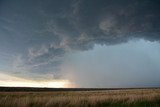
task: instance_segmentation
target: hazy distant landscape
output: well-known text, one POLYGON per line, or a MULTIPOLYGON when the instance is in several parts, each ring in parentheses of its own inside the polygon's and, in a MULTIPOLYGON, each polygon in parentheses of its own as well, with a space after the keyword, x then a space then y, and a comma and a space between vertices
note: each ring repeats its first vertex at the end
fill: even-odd
POLYGON ((3 92, 2 93, 2 88, 0 88, 1 92, 0 93, 0 107, 116 107, 159 107, 160 105, 160 89, 156 88, 150 89, 107 89, 106 90, 100 89, 55 89, 40 88, 40 91, 38 91, 38 88, 26 88, 26 92, 24 88, 3 88, 3 92), (11 91, 15 90, 14 91, 14 92, 11 91))

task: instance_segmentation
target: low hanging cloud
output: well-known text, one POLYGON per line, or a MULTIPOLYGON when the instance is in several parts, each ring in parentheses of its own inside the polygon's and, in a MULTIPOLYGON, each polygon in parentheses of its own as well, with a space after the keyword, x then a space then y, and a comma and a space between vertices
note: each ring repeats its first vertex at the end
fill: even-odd
POLYGON ((115 1, 105 0, 62 0, 64 1, 53 0, 55 1, 49 0, 44 1, 40 0, 13 0, 15 1, 7 0, 0 0, 0 47, 3 51, 10 52, 15 55, 13 63, 13 67, 18 71, 27 71, 31 73, 36 73, 40 74, 47 73, 51 73, 54 71, 58 71, 60 66, 63 61, 66 54, 75 51, 85 51, 89 50, 93 48, 95 44, 106 45, 111 45, 123 43, 133 39, 134 38, 145 39, 151 41, 160 41, 160 16, 159 12, 160 8, 160 0, 129 0, 119 0, 115 1), (5 49, 2 47, 6 47, 5 49))

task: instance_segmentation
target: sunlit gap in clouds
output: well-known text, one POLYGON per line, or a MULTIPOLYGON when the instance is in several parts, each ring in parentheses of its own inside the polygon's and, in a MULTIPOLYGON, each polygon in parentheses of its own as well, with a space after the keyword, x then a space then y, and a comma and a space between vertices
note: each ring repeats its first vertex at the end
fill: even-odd
POLYGON ((75 87, 74 83, 73 85, 69 80, 49 80, 37 81, 24 79, 17 77, 12 76, 4 74, 0 74, 0 78, 1 78, 0 82, 0 86, 9 87, 39 87, 54 88, 68 88, 75 87))

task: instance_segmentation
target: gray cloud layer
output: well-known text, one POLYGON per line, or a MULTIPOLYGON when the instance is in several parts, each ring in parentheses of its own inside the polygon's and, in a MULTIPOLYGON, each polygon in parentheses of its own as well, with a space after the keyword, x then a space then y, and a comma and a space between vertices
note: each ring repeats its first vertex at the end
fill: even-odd
POLYGON ((63 1, 55 0, 44 0, 46 1, 38 0, 0 0, 0 47, 1 51, 8 53, 15 54, 11 57, 14 59, 13 63, 13 68, 17 71, 29 71, 32 73, 47 73, 52 71, 58 71, 58 67, 64 59, 64 55, 69 52, 76 51, 82 51, 92 49, 94 46, 94 44, 102 44, 111 45, 126 42, 134 38, 141 38, 152 41, 159 41, 160 37, 160 16, 159 12, 160 8, 160 0, 111 0, 61 0, 63 1))

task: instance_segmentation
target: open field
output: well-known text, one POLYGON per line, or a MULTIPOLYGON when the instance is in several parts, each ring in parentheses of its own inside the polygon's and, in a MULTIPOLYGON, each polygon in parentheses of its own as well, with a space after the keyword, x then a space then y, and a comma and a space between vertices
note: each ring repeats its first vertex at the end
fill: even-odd
POLYGON ((160 107, 160 89, 120 89, 118 90, 95 90, 81 91, 79 90, 75 91, 69 90, 71 91, 61 91, 63 90, 57 91, 44 91, 40 92, 36 91, 23 91, 15 92, 17 91, 11 92, 0 92, 0 107, 160 107))

